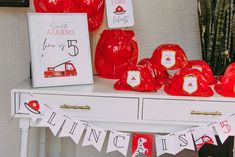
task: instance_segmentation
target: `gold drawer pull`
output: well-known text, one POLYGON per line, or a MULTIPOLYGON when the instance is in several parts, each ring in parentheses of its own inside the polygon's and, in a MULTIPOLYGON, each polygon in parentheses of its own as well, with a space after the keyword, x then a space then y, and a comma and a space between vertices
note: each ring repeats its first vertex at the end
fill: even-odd
POLYGON ((89 110, 92 108, 88 105, 82 106, 77 106, 65 105, 61 105, 60 108, 65 109, 78 109, 85 110, 89 110))
POLYGON ((218 116, 222 116, 222 112, 214 111, 216 112, 209 112, 195 111, 191 111, 191 115, 205 115, 218 116))

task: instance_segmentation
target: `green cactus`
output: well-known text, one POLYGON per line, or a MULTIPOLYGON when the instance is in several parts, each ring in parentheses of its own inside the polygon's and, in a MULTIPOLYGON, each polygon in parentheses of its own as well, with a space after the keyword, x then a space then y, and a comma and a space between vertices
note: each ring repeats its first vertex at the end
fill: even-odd
POLYGON ((199 21, 201 36, 201 40, 202 54, 203 60, 207 61, 211 67, 215 75, 219 75, 223 74, 226 68, 231 62, 235 61, 235 16, 234 18, 235 10, 235 0, 198 0, 198 13, 199 21))

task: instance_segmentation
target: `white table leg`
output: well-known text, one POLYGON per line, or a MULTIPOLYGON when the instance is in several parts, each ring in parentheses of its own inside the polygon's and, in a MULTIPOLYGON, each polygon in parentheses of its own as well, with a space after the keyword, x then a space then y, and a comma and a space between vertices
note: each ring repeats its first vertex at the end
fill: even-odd
POLYGON ((20 127, 21 137, 20 141, 21 139, 20 144, 20 157, 27 157, 28 155, 28 146, 29 130, 29 119, 20 119, 20 127))
POLYGON ((79 146, 76 146, 76 148, 75 157, 80 157, 81 155, 80 156, 79 146))
POLYGON ((46 157, 46 128, 40 128, 39 144, 39 157, 46 157))

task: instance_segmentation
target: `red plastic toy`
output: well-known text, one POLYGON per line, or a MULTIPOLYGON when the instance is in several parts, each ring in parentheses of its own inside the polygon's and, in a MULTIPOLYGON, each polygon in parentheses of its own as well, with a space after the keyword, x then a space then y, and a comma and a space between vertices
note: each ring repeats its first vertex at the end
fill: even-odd
POLYGON ((215 76, 214 78, 213 73, 211 69, 211 68, 208 63, 202 60, 191 60, 193 61, 189 61, 188 66, 187 64, 186 68, 198 69, 197 70, 201 71, 204 77, 207 81, 209 85, 212 85, 216 83, 217 82, 215 76))
POLYGON ((235 97, 235 69, 229 68, 229 71, 225 70, 227 71, 225 76, 223 77, 222 82, 217 83, 214 88, 217 93, 225 97, 235 97))
POLYGON ((202 73, 198 70, 194 69, 188 69, 184 68, 186 69, 182 69, 179 71, 172 77, 171 84, 166 84, 164 89, 167 94, 178 96, 201 96, 206 97, 213 96, 214 93, 208 84, 202 73))
POLYGON ((104 14, 104 0, 34 0, 34 4, 36 12, 58 13, 87 13, 88 17, 89 32, 90 31, 92 32, 98 29, 102 23, 104 14))
POLYGON ((231 71, 235 71, 235 62, 232 63, 227 67, 225 72, 224 75, 219 76, 218 79, 219 82, 223 82, 226 77, 227 75, 228 77, 228 75, 231 71))
POLYGON ((63 12, 64 6, 64 0, 34 0, 34 4, 36 12, 46 12, 55 13, 59 13, 63 12))
POLYGON ((131 66, 136 65, 138 57, 138 46, 136 41, 134 32, 131 30, 122 30, 118 29, 116 30, 104 30, 100 38, 96 48, 95 61, 95 66, 96 70, 100 76, 105 78, 116 79, 120 78, 122 74, 126 71, 127 71, 128 66, 131 66))
POLYGON ((170 81, 168 72, 165 70, 158 70, 156 66, 155 66, 150 62, 150 58, 145 58, 141 60, 138 63, 138 65, 150 66, 149 67, 152 71, 154 76, 158 83, 162 84, 166 83, 170 83, 168 82, 170 81))
POLYGON ((183 50, 179 45, 175 44, 163 44, 159 46, 158 46, 153 53, 152 57, 151 58, 151 63, 155 65, 159 70, 173 70, 181 68, 183 68, 188 64, 188 60, 186 56, 184 51, 183 50))
POLYGON ((121 76, 120 80, 115 83, 114 88, 118 90, 128 90, 144 92, 154 92, 161 88, 162 85, 158 83, 156 79, 155 80, 155 76, 152 71, 148 66, 136 65, 138 66, 129 67, 127 71, 123 73, 122 78, 121 76))

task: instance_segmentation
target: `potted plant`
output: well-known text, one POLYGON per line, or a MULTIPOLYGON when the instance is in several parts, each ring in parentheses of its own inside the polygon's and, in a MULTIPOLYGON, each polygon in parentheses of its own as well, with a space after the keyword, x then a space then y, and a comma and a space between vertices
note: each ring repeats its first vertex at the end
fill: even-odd
POLYGON ((203 60, 207 61, 211 67, 215 75, 222 75, 226 68, 231 62, 235 61, 235 16, 234 18, 235 10, 235 0, 198 0, 198 11, 200 30, 201 36, 201 40, 202 54, 203 60))

